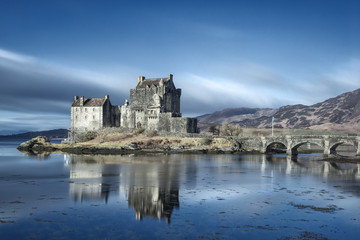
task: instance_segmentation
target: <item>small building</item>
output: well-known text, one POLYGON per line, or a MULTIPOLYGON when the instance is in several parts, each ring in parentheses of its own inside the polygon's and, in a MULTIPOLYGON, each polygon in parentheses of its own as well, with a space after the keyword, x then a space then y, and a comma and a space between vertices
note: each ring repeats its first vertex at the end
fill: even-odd
POLYGON ((181 89, 176 88, 173 81, 173 75, 169 74, 167 78, 159 78, 147 79, 143 76, 138 77, 138 82, 134 89, 130 89, 130 103, 127 99, 122 106, 112 106, 108 95, 103 98, 87 98, 75 96, 74 101, 71 107, 71 135, 69 136, 72 141, 77 141, 79 136, 89 131, 95 131, 105 127, 121 127, 127 129, 137 129, 142 128, 148 130, 153 130, 161 132, 190 133, 197 133, 197 119, 193 118, 185 118, 181 117, 180 106, 181 89))

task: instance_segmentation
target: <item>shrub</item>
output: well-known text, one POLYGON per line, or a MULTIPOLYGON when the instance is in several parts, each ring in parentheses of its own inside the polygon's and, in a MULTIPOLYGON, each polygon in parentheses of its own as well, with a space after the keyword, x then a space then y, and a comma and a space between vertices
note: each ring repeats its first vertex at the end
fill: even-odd
POLYGON ((201 139, 200 140, 200 144, 203 145, 211 145, 213 140, 210 138, 203 138, 201 139))
POLYGON ((146 132, 145 130, 145 135, 148 137, 153 137, 158 135, 158 134, 156 130, 147 130, 146 132))
POLYGON ((93 131, 90 131, 86 132, 86 134, 81 138, 81 142, 84 142, 92 140, 96 138, 97 136, 97 132, 93 131))
POLYGON ((145 129, 143 128, 137 128, 136 130, 136 134, 141 134, 145 132, 145 129))

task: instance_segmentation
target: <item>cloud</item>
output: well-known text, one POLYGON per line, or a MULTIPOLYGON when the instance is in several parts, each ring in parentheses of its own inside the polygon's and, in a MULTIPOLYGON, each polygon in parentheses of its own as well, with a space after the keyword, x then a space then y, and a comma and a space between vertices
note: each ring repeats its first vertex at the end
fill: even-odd
POLYGON ((328 74, 325 75, 325 82, 329 83, 325 85, 331 89, 334 89, 334 85, 336 85, 336 89, 342 91, 347 91, 351 89, 359 88, 360 84, 360 59, 352 59, 344 64, 343 64, 338 67, 333 71, 328 74))
POLYGON ((302 83, 301 90, 305 96, 309 99, 314 103, 325 100, 328 98, 334 97, 343 93, 355 90, 360 87, 360 59, 351 59, 336 66, 332 67, 332 69, 315 75, 308 81, 302 83))
POLYGON ((35 59, 31 57, 23 55, 22 55, 8 51, 4 50, 5 49, 0 49, 0 59, 5 60, 11 61, 19 63, 26 63, 33 62, 35 59))
POLYGON ((302 78, 299 82, 299 76, 279 72, 274 69, 257 64, 246 62, 242 62, 227 64, 220 63, 209 67, 210 71, 206 74, 185 73, 180 75, 183 92, 182 112, 188 112, 192 116, 208 113, 226 108, 247 107, 252 107, 265 108, 263 107, 277 108, 284 105, 301 104, 310 105, 320 102, 348 91, 356 90, 360 85, 360 60, 354 59, 336 67, 332 71, 317 73, 313 73, 309 79, 302 78))
MULTIPOLYGON (((131 69, 124 70, 118 77, 114 77, 110 74, 105 74, 93 71, 70 68, 47 62, 31 57, 15 53, 0 49, 0 107, 1 115, 0 130, 15 128, 27 129, 37 122, 43 127, 52 125, 61 126, 55 123, 61 114, 61 119, 68 118, 69 122, 69 109, 75 95, 82 95, 86 97, 103 97, 108 93, 113 104, 122 104, 125 98, 128 98, 129 85, 132 81, 127 81, 128 77, 133 75, 131 69), (18 114, 22 115, 21 121, 14 121, 13 116, 18 114), (58 116, 51 121, 44 121, 40 119, 50 119, 54 116, 58 116), (35 113, 38 121, 30 120, 35 113), (4 118, 12 120, 4 122, 4 118)), ((64 127, 68 125, 65 121, 61 121, 64 127)), ((135 76, 133 81, 136 82, 135 76)))
POLYGON ((118 84, 122 82, 127 83, 124 79, 117 79, 110 75, 84 70, 79 70, 68 68, 53 64, 44 62, 34 58, 21 55, 2 50, 0 52, 0 78, 1 82, 0 95, 0 109, 6 110, 31 112, 34 111, 43 111, 56 113, 63 112, 67 112, 74 95, 82 95, 90 97, 101 97, 110 94, 111 98, 118 104, 128 95, 128 89, 123 87, 124 84, 118 84))
POLYGON ((20 130, 21 132, 30 131, 47 130, 59 128, 70 128, 70 114, 42 114, 42 115, 31 113, 20 113, 9 111, 0 110, 0 134, 9 134, 17 131, 15 130, 20 130))
POLYGON ((265 67, 259 65, 248 63, 241 63, 235 66, 233 65, 226 65, 214 66, 212 72, 207 75, 202 76, 192 73, 187 73, 181 76, 183 92, 185 97, 182 109, 186 111, 193 112, 197 109, 204 113, 220 110, 225 108, 246 107, 279 107, 285 103, 292 104, 296 103, 297 88, 295 84, 289 84, 289 79, 274 71, 265 67))

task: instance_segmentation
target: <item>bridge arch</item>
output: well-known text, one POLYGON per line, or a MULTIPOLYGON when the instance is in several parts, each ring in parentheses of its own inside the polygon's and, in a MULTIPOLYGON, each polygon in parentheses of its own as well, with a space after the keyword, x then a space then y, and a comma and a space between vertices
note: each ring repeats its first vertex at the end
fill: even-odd
POLYGON ((279 141, 275 141, 267 143, 266 148, 265 146, 266 151, 264 152, 269 153, 286 153, 287 148, 287 144, 283 142, 279 141))
POLYGON ((343 140, 339 141, 330 145, 330 153, 333 154, 337 154, 337 149, 338 147, 343 145, 343 146, 345 145, 352 146, 354 150, 354 152, 358 152, 359 149, 358 148, 357 144, 354 142, 352 141, 343 140))
MULTIPOLYGON (((308 139, 310 140, 303 140, 299 142, 294 143, 292 146, 290 146, 291 151, 292 155, 297 155, 298 153, 298 148, 302 146, 302 145, 309 144, 315 145, 319 147, 320 147, 319 151, 323 151, 324 145, 321 141, 315 141, 308 139)), ((311 148, 310 149, 311 151, 311 148)))

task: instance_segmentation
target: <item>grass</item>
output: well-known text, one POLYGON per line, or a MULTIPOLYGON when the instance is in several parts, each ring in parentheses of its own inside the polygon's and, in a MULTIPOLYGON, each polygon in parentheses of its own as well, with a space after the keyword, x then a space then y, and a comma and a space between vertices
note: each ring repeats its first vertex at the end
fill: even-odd
POLYGON ((199 137, 172 137, 156 136, 156 134, 149 134, 145 132, 141 133, 136 133, 122 132, 117 130, 111 131, 105 129, 98 132, 97 137, 89 141, 77 143, 76 145, 83 146, 98 146, 117 147, 121 147, 131 145, 137 145, 143 149, 164 148, 171 147, 180 146, 191 149, 191 148, 212 149, 217 148, 230 147, 234 145, 228 140, 223 138, 217 138, 211 139, 200 135, 199 137))

